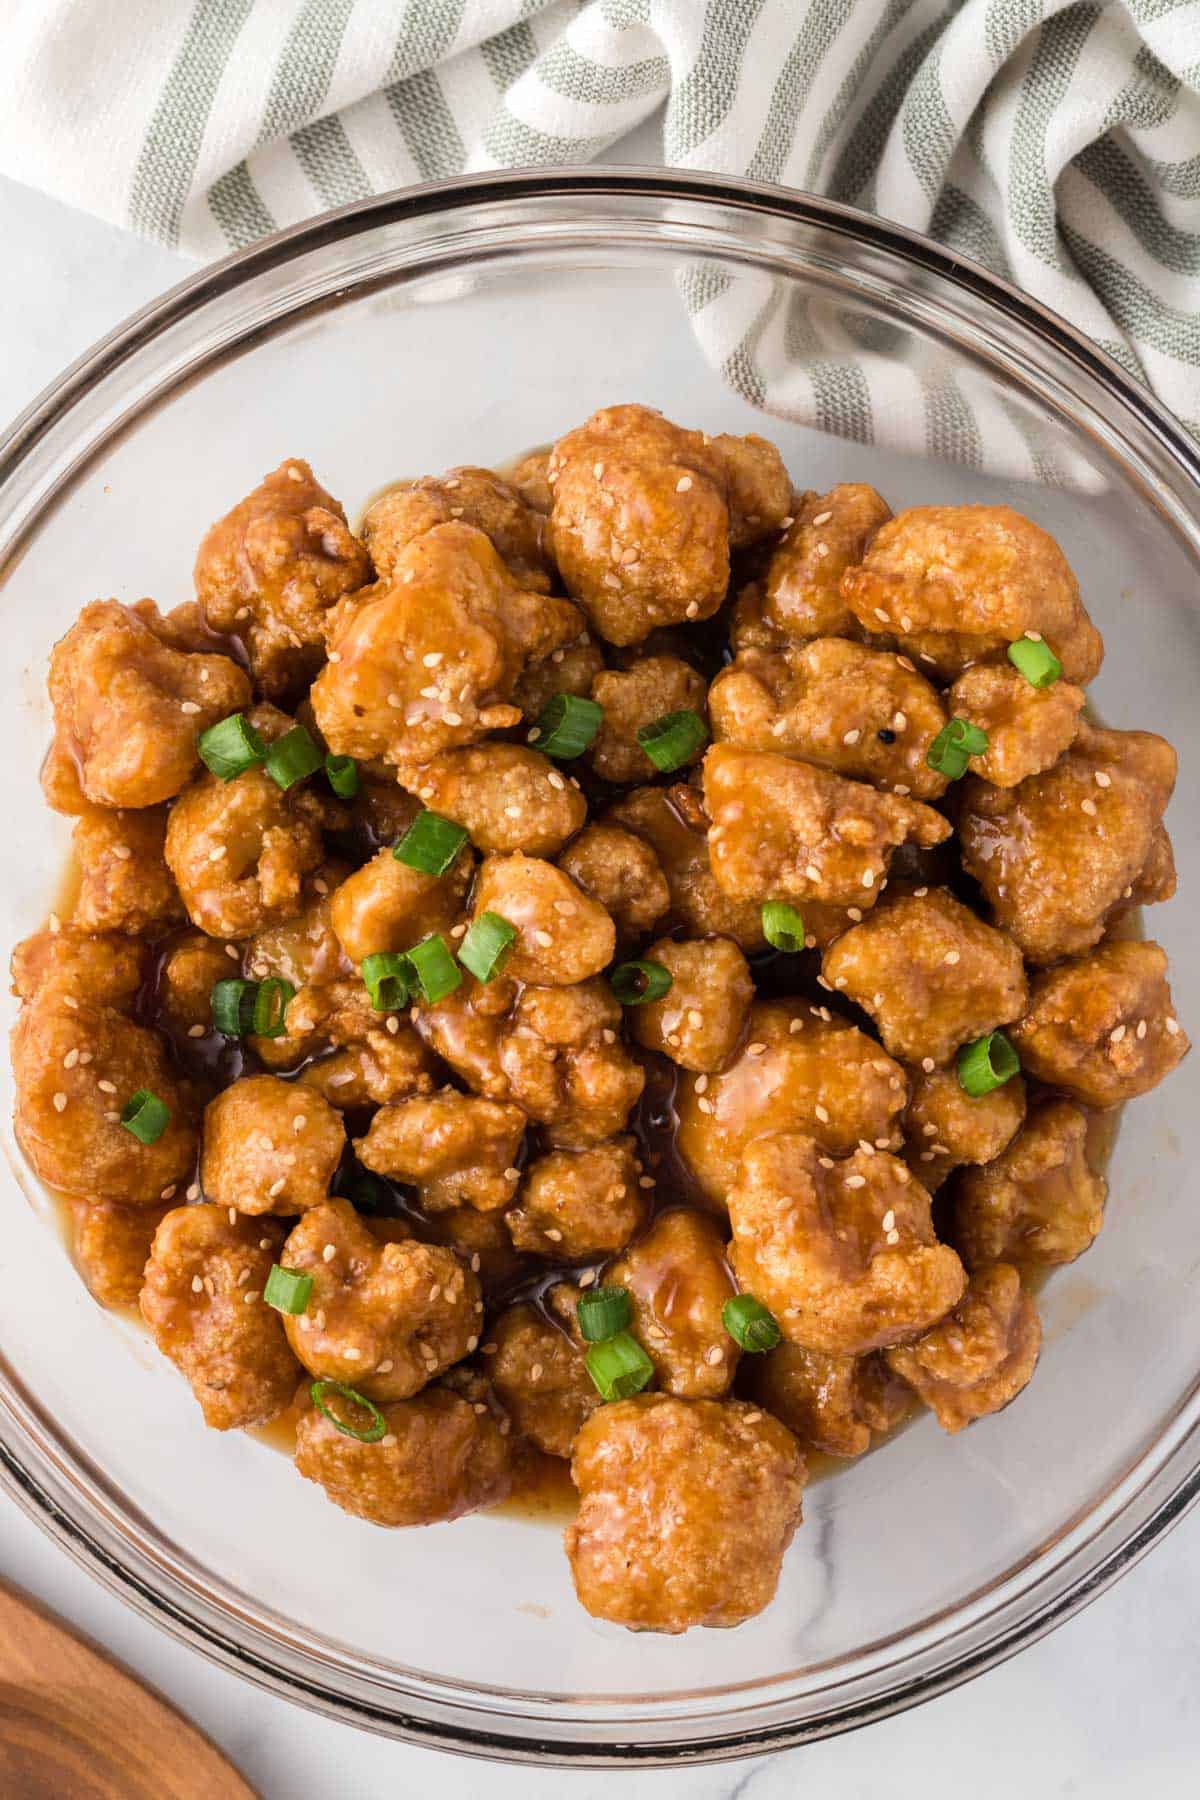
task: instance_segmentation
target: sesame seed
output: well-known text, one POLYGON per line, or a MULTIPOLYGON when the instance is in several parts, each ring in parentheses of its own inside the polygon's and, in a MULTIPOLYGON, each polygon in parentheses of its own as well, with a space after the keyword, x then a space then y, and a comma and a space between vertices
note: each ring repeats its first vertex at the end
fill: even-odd
POLYGON ((78 1048, 74 1048, 66 1054, 62 1060, 64 1069, 71 1069, 75 1067, 79 1060, 80 1056, 80 1052, 78 1048))
POLYGON ((458 712, 452 711, 447 711, 444 715, 444 722, 452 727, 456 727, 462 724, 462 717, 458 712))
POLYGON ((854 922, 861 922, 864 916, 862 910, 856 907, 851 907, 847 909, 847 916, 854 922))
POLYGON ((188 1037, 192 1039, 198 1039, 206 1036, 206 1027, 202 1024, 195 1024, 188 1028, 188 1037))
POLYGON ((505 1179, 512 1181, 519 1180, 520 1176, 520 1171, 515 1167, 510 1167, 505 1169, 504 1174, 505 1179))
POLYGON ((250 1278, 250 1272, 249 1268, 244 1268, 238 1273, 236 1284, 239 1287, 244 1287, 250 1278))
POLYGON ((1097 785, 1102 788, 1107 788, 1111 786, 1111 776, 1103 770, 1096 770, 1094 773, 1094 778, 1097 785))
POLYGON ((762 1055, 765 1051, 767 1047, 765 1043, 761 1042, 755 1042, 748 1045, 746 1049, 747 1056, 756 1057, 762 1055))
POLYGON ((950 966, 954 966, 958 964, 961 959, 959 951, 952 949, 947 951, 943 959, 945 965, 950 966))
POLYGON ((654 1178, 649 1176, 644 1175, 639 1178, 638 1182, 639 1188, 646 1190, 653 1189, 656 1184, 654 1178))
POLYGON ((1126 1024, 1122 1024, 1112 1030, 1110 1034, 1110 1042, 1114 1044, 1118 1044, 1124 1039, 1127 1029, 1126 1024))
POLYGON ((286 1177, 280 1177, 268 1188, 268 1197, 273 1198, 282 1193, 286 1185, 286 1177))
POLYGON ((131 859, 132 855, 132 849, 127 845, 122 843, 113 846, 112 853, 116 858, 123 861, 131 859))
POLYGON ((181 711, 186 714, 192 715, 197 714, 202 710, 199 704, 190 700, 181 703, 181 711))
POLYGON ((866 1186, 866 1177, 857 1174, 846 1177, 845 1182, 846 1187, 856 1190, 866 1186))
POLYGON ((1140 1041, 1146 1037, 1148 1028, 1147 1021, 1143 1019, 1138 1023, 1135 1035, 1140 1041))
POLYGON ((256 1302, 260 1296, 259 1290, 248 1290, 243 1297, 243 1304, 250 1305, 256 1302))
POLYGON ((911 791, 909 785, 896 783, 893 787, 893 791, 896 795, 904 797, 908 796, 911 791))
POLYGON ((861 736, 861 731, 858 727, 844 733, 842 741, 844 745, 852 746, 858 742, 861 736))
POLYGON ((552 936, 549 932, 539 929, 532 934, 536 944, 543 948, 547 948, 551 946, 553 942, 552 936))
POLYGON ((335 650, 330 650, 327 655, 327 662, 335 665, 341 662, 341 653, 335 650))
POLYGON ((858 1139, 858 1148, 866 1155, 871 1156, 875 1156, 875 1148, 873 1144, 864 1138, 858 1139))
POLYGON ((531 1365, 529 1373, 531 1381, 536 1382, 540 1380, 544 1372, 544 1367, 540 1362, 536 1362, 531 1365))
POLYGON ((874 608, 875 617, 882 623, 888 623, 888 614, 883 608, 874 608))
POLYGON ((817 1103, 814 1108, 815 1115, 819 1122, 828 1125, 830 1121, 830 1116, 828 1110, 824 1105, 817 1103))
POLYGON ((160 1199, 164 1201, 169 1201, 176 1194, 177 1184, 170 1184, 160 1191, 160 1199))
POLYGON ((719 1345, 714 1345, 707 1350, 705 1354, 705 1360, 709 1365, 715 1367, 724 1362, 725 1352, 719 1345))
POLYGON ((910 616, 906 615, 901 615, 900 622, 902 630, 906 633, 912 632, 913 627, 913 622, 910 616))
POLYGON ((1081 811, 1088 815, 1093 817, 1097 816, 1098 809, 1094 800, 1090 798, 1085 798, 1081 803, 1081 811))
POLYGON ((701 1097, 697 1102, 698 1108, 701 1113, 707 1115, 711 1115, 713 1108, 712 1103, 705 1098, 701 1097))
POLYGON ((1181 1029, 1176 1018, 1167 1015, 1164 1020, 1164 1025, 1168 1034, 1173 1036, 1178 1034, 1181 1029))
POLYGON ((821 878, 820 870, 816 865, 811 863, 805 866, 804 872, 806 879, 812 882, 818 882, 821 878))
POLYGON ((889 1231, 895 1226, 895 1214, 894 1209, 889 1209, 884 1215, 881 1221, 881 1227, 885 1233, 889 1231))
POLYGON ((431 685, 425 687, 420 690, 420 697, 435 700, 439 697, 439 691, 436 686, 431 685))
POLYGON ((703 1022, 703 1017, 701 1013, 698 1009, 693 1008, 688 1010, 686 1015, 687 1023, 692 1029, 699 1029, 703 1022))
POLYGON ((701 1094, 705 1092, 709 1084, 709 1078, 707 1074, 701 1074, 697 1076, 695 1083, 695 1090, 697 1094, 701 1094))
POLYGON ((685 610, 685 616, 691 619, 698 617, 700 608, 696 601, 689 602, 685 610))
POLYGON ((862 876, 862 885, 869 889, 874 885, 876 877, 873 869, 867 867, 862 876))
POLYGON ((191 1286, 192 1291, 196 1293, 203 1291, 203 1282, 200 1276, 197 1275, 192 1277, 191 1286))
POLYGON ((818 559, 825 559, 829 554, 829 546, 823 542, 818 542, 815 547, 815 554, 818 559))
POLYGON ((831 510, 825 510, 814 517, 811 522, 813 526, 818 527, 828 522, 833 516, 831 510))
POLYGON ((602 1040, 606 1045, 613 1045, 616 1041, 616 1033, 610 1028, 603 1028, 601 1034, 602 1040))
POLYGON ((548 777, 549 785, 556 790, 560 791, 565 789, 567 784, 563 777, 556 771, 552 771, 548 777))
POLYGON ((890 1245, 895 1245, 899 1243, 900 1239, 900 1235, 899 1231, 893 1228, 886 1233, 886 1242, 890 1245))
POLYGON ((224 952, 230 959, 235 961, 239 960, 239 949, 233 944, 226 944, 224 947, 224 952))
POLYGON ((65 1092, 59 1091, 54 1094, 53 1099, 53 1103, 55 1110, 61 1113, 66 1109, 68 1102, 68 1097, 65 1092))
MULTIPOLYGON (((452 928, 449 935, 455 940, 464 936, 468 928, 465 923, 461 923, 452 928)), ((413 1009, 412 1015, 415 1019, 418 1015, 416 1009, 413 1009)))
MULTIPOLYGON (((191 1203, 199 1199, 201 1190, 198 1183, 192 1182, 185 1191, 185 1199, 191 1203)), ((269 1239, 263 1247, 270 1247, 269 1239)))
POLYGON ((604 463, 598 460, 593 466, 592 472, 594 480, 598 481, 602 478, 604 471, 604 463))
POLYGON ((332 1243, 326 1243, 323 1248, 322 1253, 323 1260, 328 1263, 334 1259, 337 1253, 336 1246, 332 1243))
POLYGON ((921 886, 913 890, 913 898, 925 898, 929 892, 928 886, 921 886))
POLYGON ((1031 641, 1038 642, 1042 642, 1042 634, 1035 630, 1027 630, 1023 635, 1031 641))
POLYGON ((892 729, 898 733, 902 733, 907 727, 907 718, 904 712, 899 710, 893 715, 892 724, 892 729))
POLYGON ((676 484, 676 492, 680 493, 684 493, 690 490, 693 484, 691 477, 685 475, 678 480, 676 484))
POLYGON ((936 1066, 934 1059, 930 1057, 922 1058, 921 1067, 924 1073, 932 1073, 936 1066))
POLYGON ((228 1222, 235 1225, 238 1216, 237 1209, 233 1206, 229 1206, 227 1209, 228 1222))
POLYGON ((272 1247, 272 1240, 268 1237, 262 1237, 259 1241, 259 1248, 265 1250, 270 1250, 272 1247))

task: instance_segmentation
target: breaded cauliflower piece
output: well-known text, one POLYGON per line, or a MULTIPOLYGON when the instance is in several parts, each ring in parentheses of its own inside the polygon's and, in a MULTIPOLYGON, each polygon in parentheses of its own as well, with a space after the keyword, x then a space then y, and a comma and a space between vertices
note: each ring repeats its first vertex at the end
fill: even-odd
POLYGON ((484 858, 472 898, 474 919, 489 911, 499 914, 517 932, 505 957, 504 971, 514 980, 542 986, 571 986, 599 974, 613 958, 616 940, 615 926, 605 909, 587 894, 563 871, 544 859, 517 854, 484 858))
POLYGON ((418 1186, 422 1207, 433 1213, 466 1204, 484 1212, 506 1208, 516 1192, 520 1174, 515 1164, 527 1121, 519 1107, 446 1089, 427 1097, 418 1097, 383 1106, 373 1117, 366 1135, 355 1144, 361 1163, 371 1171, 418 1186))
POLYGON ((551 585, 550 565, 543 542, 544 519, 528 505, 511 484, 487 468, 458 465, 441 476, 428 476, 396 484, 373 502, 362 522, 364 539, 380 579, 392 579, 407 545, 434 527, 457 520, 484 532, 521 587, 548 593, 551 585))
POLYGON ((92 807, 78 819, 71 837, 79 875, 79 889, 72 921, 78 929, 90 932, 120 931, 133 935, 146 935, 183 919, 184 907, 163 855, 167 815, 165 809, 111 810, 92 807))
POLYGON ((506 1215, 515 1249, 561 1262, 579 1262, 608 1255, 623 1248, 646 1221, 646 1206, 639 1187, 640 1164, 636 1159, 634 1138, 624 1136, 586 1149, 553 1151, 533 1162, 526 1171, 517 1200, 506 1215))
POLYGON ((500 742, 443 752, 412 776, 414 789, 426 806, 467 829, 473 846, 484 855, 520 851, 531 856, 553 858, 585 823, 588 806, 577 785, 554 767, 548 758, 525 746, 500 742))
POLYGON ((224 1088, 205 1109, 200 1181, 206 1196, 220 1205, 250 1215, 292 1216, 324 1202, 345 1146, 346 1136, 340 1115, 318 1094, 307 1088, 266 1074, 245 1077, 224 1088))
POLYGON ((1191 1046, 1188 1036, 1178 1022, 1167 978, 1167 956, 1159 945, 1146 939, 1108 942, 1090 954, 1060 964, 1036 976, 1031 986, 1028 1010, 1011 1035, 1028 1073, 1093 1106, 1111 1106, 1149 1091, 1181 1062, 1191 1046))
POLYGON ((617 930, 618 946, 634 943, 650 933, 671 905, 671 895, 661 863, 651 844, 616 824, 600 821, 587 824, 560 855, 558 865, 586 894, 607 910, 617 930))
POLYGON ((658 1215, 647 1232, 605 1271, 604 1283, 628 1290, 633 1310, 629 1329, 653 1361, 658 1387, 664 1392, 691 1399, 722 1397, 731 1388, 742 1352, 722 1324, 722 1309, 738 1291, 729 1267, 729 1247, 725 1232, 713 1217, 689 1208, 676 1208, 658 1215))
POLYGON ((1088 1249, 1102 1226, 1108 1182, 1090 1166, 1086 1153, 1087 1121, 1083 1112, 1068 1101, 1052 1100, 1039 1106, 1007 1148, 991 1163, 962 1172, 954 1190, 953 1241, 969 1271, 1000 1260, 1020 1266, 1053 1265, 1072 1261, 1088 1249))
MULTIPOLYGON (((575 1439, 584 1422, 602 1403, 588 1373, 581 1350, 568 1331, 527 1301, 506 1308, 489 1328, 491 1346, 487 1361, 488 1374, 517 1431, 545 1454, 568 1459, 575 1439)), ((561 1294, 578 1292, 561 1286, 552 1290, 549 1299, 552 1306, 561 1294)))
POLYGON ((1026 1086, 1019 1074, 986 1094, 974 1098, 963 1089, 955 1067, 909 1070, 910 1098, 904 1121, 907 1144, 904 1154, 914 1175, 933 1194, 956 1167, 992 1162, 1012 1140, 1026 1116, 1026 1086))
POLYGON ((859 637, 861 627, 839 593, 842 573, 859 563, 874 533, 892 516, 889 506, 873 488, 864 484, 840 483, 823 496, 810 491, 802 495, 783 538, 770 559, 761 596, 761 613, 765 623, 791 641, 832 637, 859 637))
MULTIPOLYGON (((590 697, 603 708, 603 720, 587 754, 596 775, 617 786, 653 781, 659 770, 638 742, 636 732, 672 712, 688 710, 705 719, 707 687, 703 677, 682 658, 666 654, 640 656, 622 670, 605 670, 594 678, 590 697)), ((702 743, 687 760, 689 764, 698 761, 703 750, 702 743)))
POLYGON ((338 885, 331 897, 329 919, 333 930, 347 960, 358 969, 368 956, 385 951, 406 951, 431 934, 447 934, 461 917, 475 866, 470 846, 464 845, 444 874, 434 876, 414 868, 396 858, 391 847, 386 847, 338 885))
POLYGON ((1041 1324, 1032 1297, 1022 1290, 1019 1274, 1012 1266, 1001 1263, 976 1271, 963 1298, 946 1319, 913 1344, 889 1349, 885 1355, 891 1369, 914 1388, 919 1398, 932 1409, 941 1427, 953 1435, 978 1418, 1000 1411, 1026 1386, 1034 1371, 1041 1343, 1041 1324))
POLYGON ((962 718, 986 731, 988 749, 969 758, 970 770, 983 780, 1001 788, 1015 787, 1027 777, 1051 768, 1075 738, 1086 697, 1083 688, 1061 679, 1044 688, 1036 688, 1010 664, 976 664, 957 678, 945 698, 950 716, 962 718))
POLYGON ((745 955, 731 939, 716 937, 698 940, 661 939, 645 950, 643 958, 666 967, 673 980, 663 999, 641 1003, 628 1011, 628 1023, 632 1036, 642 1047, 662 1053, 683 1067, 698 1073, 718 1071, 728 1063, 740 1039, 756 990, 745 955))
POLYGON ((784 1340, 772 1351, 745 1359, 741 1384, 746 1396, 758 1402, 791 1430, 804 1450, 844 1458, 857 1457, 871 1448, 873 1439, 891 1431, 913 1407, 912 1389, 891 1372, 881 1351, 851 1357, 810 1350, 784 1340))

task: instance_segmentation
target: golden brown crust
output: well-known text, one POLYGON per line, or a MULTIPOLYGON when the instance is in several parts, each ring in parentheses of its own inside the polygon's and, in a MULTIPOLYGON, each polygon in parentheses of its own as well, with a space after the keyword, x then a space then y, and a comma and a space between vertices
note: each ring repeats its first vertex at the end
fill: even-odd
POLYGON ((423 1207, 432 1213, 464 1205, 491 1212, 508 1206, 520 1180, 516 1162, 527 1120, 518 1107, 445 1089, 433 1095, 415 1097, 381 1107, 373 1116, 366 1135, 354 1144, 360 1160, 369 1170, 418 1186, 423 1207))
POLYGON ((966 1293, 947 1318, 913 1344, 890 1349, 884 1354, 891 1369, 914 1388, 947 1433, 956 1433, 977 1419, 1002 1409, 1027 1385, 1035 1367, 1041 1343, 1040 1321, 1032 1298, 1023 1290, 1017 1270, 1000 1262, 973 1273, 966 1293))
POLYGON ((506 1216, 515 1248, 559 1262, 572 1263, 609 1255, 626 1245, 645 1222, 646 1206, 639 1184, 640 1165, 633 1137, 621 1137, 583 1150, 555 1150, 533 1162, 525 1174, 517 1200, 506 1216))
POLYGON ((864 484, 841 483, 822 496, 811 492, 802 495, 791 524, 770 560, 762 593, 762 616, 765 622, 791 641, 829 637, 858 637, 861 628, 839 592, 842 573, 859 563, 874 533, 892 516, 888 505, 874 489, 864 484))
POLYGON ((1146 939, 1108 943, 1090 954, 1058 965, 1034 977, 1027 1011, 1011 1035, 1028 1072, 1088 1104, 1104 1107, 1120 1103, 1150 1090, 1182 1061, 1191 1044, 1177 1018, 1167 976, 1167 957, 1159 945, 1146 939))
POLYGON ((642 1003, 629 1011, 628 1024, 634 1039, 646 1049, 656 1050, 693 1072, 716 1072, 728 1063, 741 1037, 755 992, 751 971, 739 947, 728 938, 715 937, 698 940, 661 939, 644 951, 643 958, 664 967, 672 977, 671 988, 661 1000, 642 1003))
POLYGON ((435 526, 459 520, 485 533, 520 585, 531 590, 550 591, 550 568, 543 542, 544 519, 531 509, 514 487, 489 469, 460 465, 439 476, 399 483, 373 502, 362 522, 364 540, 380 579, 391 579, 406 545, 435 526))
MULTIPOLYGON (((580 1350, 567 1331, 529 1303, 522 1303, 507 1308, 489 1328, 487 1370, 499 1399, 511 1416, 516 1430, 545 1454, 566 1459, 582 1424, 602 1403, 588 1373, 580 1350)), ((554 1296, 569 1290, 555 1289, 554 1296)))
POLYGON ((324 1202, 345 1145, 345 1131, 338 1113, 316 1092, 265 1074, 242 1078, 222 1090, 205 1109, 200 1181, 206 1195, 219 1205, 252 1215, 292 1216, 324 1202))
POLYGON ((1066 1101, 1056 1100, 1039 1106, 1007 1148, 992 1163, 962 1172, 954 1191, 953 1240, 968 1270, 1003 1260, 1019 1266, 1060 1264, 1074 1260, 1089 1247, 1102 1226, 1107 1184, 1103 1176, 1090 1166, 1087 1155, 1087 1119, 1082 1110, 1066 1101))
POLYGON ((718 1398, 730 1391, 741 1352, 724 1327, 721 1309, 738 1290, 729 1266, 726 1235, 713 1218, 685 1207, 660 1213, 646 1233, 605 1272, 604 1283, 628 1289, 632 1307, 631 1330, 652 1360, 659 1389, 684 1398, 718 1398))
POLYGON ((579 1514, 564 1536, 579 1602, 593 1615, 633 1629, 677 1633, 698 1625, 732 1627, 762 1611, 775 1594, 783 1555, 800 1521, 805 1466, 793 1436, 775 1419, 738 1401, 684 1400, 654 1393, 604 1406, 591 1416, 575 1439, 571 1473, 580 1494, 579 1514))
POLYGON ((744 1359, 739 1388, 790 1428, 803 1449, 842 1458, 858 1457, 871 1447, 873 1438, 891 1431, 913 1407, 912 1390, 890 1371, 880 1351, 861 1356, 836 1355, 807 1349, 785 1340, 770 1352, 744 1359))

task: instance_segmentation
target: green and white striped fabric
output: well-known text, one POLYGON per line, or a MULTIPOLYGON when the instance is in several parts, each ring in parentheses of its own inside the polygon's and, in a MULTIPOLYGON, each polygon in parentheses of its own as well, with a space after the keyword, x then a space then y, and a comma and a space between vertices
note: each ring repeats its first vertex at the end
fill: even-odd
MULTIPOLYGON (((6 105, 0 111, 0 170, 202 259, 217 256, 308 215, 385 189, 470 170, 590 161, 660 109, 665 163, 777 181, 871 208, 980 260, 1065 314, 1200 430, 1200 4, 1173 0, 525 0, 9 0, 5 22, 6 105)), ((687 295, 705 348, 724 359, 748 328, 744 295, 721 290, 687 295)), ((758 316, 753 350, 769 388, 772 323, 758 316)), ((845 365, 865 364, 867 387, 887 377, 847 341, 845 365)), ((828 349, 828 322, 788 318, 787 331, 808 330, 828 349)), ((854 408, 853 382, 835 406, 854 408)))

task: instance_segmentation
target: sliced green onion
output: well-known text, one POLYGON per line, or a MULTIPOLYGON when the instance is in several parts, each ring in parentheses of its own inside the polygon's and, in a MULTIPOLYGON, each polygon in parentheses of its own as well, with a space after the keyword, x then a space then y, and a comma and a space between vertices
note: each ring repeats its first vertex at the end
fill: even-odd
POLYGON ((509 947, 516 936, 515 928, 499 914, 486 910, 472 924, 458 949, 458 961, 485 985, 498 975, 509 947))
POLYGON ((708 740, 708 730, 700 716, 694 710, 686 709, 666 714, 636 731, 637 742, 660 772, 671 772, 689 763, 708 740))
POLYGON ((360 975, 368 990, 373 1009, 377 1011, 398 1011, 408 1004, 412 988, 412 971, 407 955, 395 952, 380 952, 367 956, 360 966, 360 975))
POLYGON ((321 768, 324 760, 323 754, 305 727, 297 725, 271 744, 266 752, 265 763, 267 772, 282 790, 286 791, 298 782, 321 768))
POLYGON ((1010 661, 1031 685, 1038 689, 1052 686, 1062 675, 1063 671, 1061 662, 1045 642, 1039 639, 1024 637, 1008 646, 1007 654, 1010 661))
POLYGON ((197 740, 197 750, 206 767, 221 780, 229 781, 265 759, 266 749, 263 739, 244 714, 238 713, 221 720, 200 734, 197 740))
POLYGON ((425 1000, 430 1004, 435 1004, 461 986, 462 975, 443 938, 436 933, 419 942, 408 953, 408 959, 425 1000))
POLYGON ((280 1312, 295 1316, 305 1313, 312 1290, 313 1281, 310 1275, 273 1264, 263 1290, 263 1301, 280 1312))
POLYGON ((241 978, 226 978, 217 982, 211 990, 210 1003, 213 1024, 217 1030, 227 1036, 241 1037, 253 1029, 254 1009, 258 983, 241 978))
POLYGON ((763 932, 769 943, 776 948, 787 953, 797 953, 805 947, 805 930, 801 914, 789 904, 777 901, 763 903, 761 914, 763 932))
POLYGON ((395 859, 420 872, 433 876, 440 876, 448 870, 469 837, 466 829, 433 811, 423 809, 393 849, 395 859))
POLYGON ((628 1326, 631 1316, 631 1304, 628 1290, 619 1286, 604 1286, 582 1293, 577 1305, 577 1319, 582 1336, 588 1343, 600 1343, 612 1338, 628 1326))
POLYGON ((933 739, 926 756, 927 766, 953 780, 959 779, 966 773, 970 756, 986 753, 989 743, 988 735, 983 729, 960 717, 955 717, 948 722, 933 739))
POLYGON ((337 756, 330 754, 325 757, 325 770, 326 776, 335 795, 342 798, 353 798, 359 790, 359 776, 357 764, 354 759, 348 756, 337 756))
POLYGON ((595 1387, 606 1402, 628 1398, 644 1389, 654 1375, 654 1365, 641 1345, 624 1330, 614 1336, 591 1346, 585 1354, 586 1367, 595 1387))
POLYGON ((727 1332, 745 1352, 759 1353, 773 1349, 781 1340, 781 1331, 772 1313, 752 1294, 741 1293, 726 1301, 722 1310, 722 1321, 727 1332))
POLYGON ((1021 1067, 1017 1052, 1003 1032, 996 1030, 962 1047, 957 1055, 957 1074, 960 1085, 970 1097, 980 1097, 1004 1085, 1018 1073, 1021 1067))
POLYGON ((132 1095, 120 1114, 120 1124, 145 1145, 150 1145, 160 1138, 170 1122, 170 1108, 152 1091, 142 1087, 132 1095))
POLYGON ((613 994, 622 1005, 638 1005, 659 1000, 669 992, 674 979, 669 970, 657 961, 642 959, 621 964, 614 969, 609 980, 613 994))
POLYGON ((597 702, 578 696, 560 693, 552 696, 538 718, 529 739, 543 753, 559 759, 572 759, 579 756, 591 743, 599 730, 603 717, 603 709, 597 702))
POLYGON ((380 1410, 362 1394, 343 1383, 331 1380, 319 1380, 311 1383, 310 1392, 313 1403, 326 1419, 340 1432, 363 1443, 376 1443, 387 1434, 387 1422, 380 1410), (365 1431, 343 1421, 325 1403, 325 1395, 335 1396, 364 1410, 370 1415, 370 1425, 365 1431))
POLYGON ((273 1039, 282 1035, 285 1029, 288 1006, 296 992, 295 986, 284 978, 272 977, 259 982, 253 1003, 252 1024, 254 1034, 273 1039))

